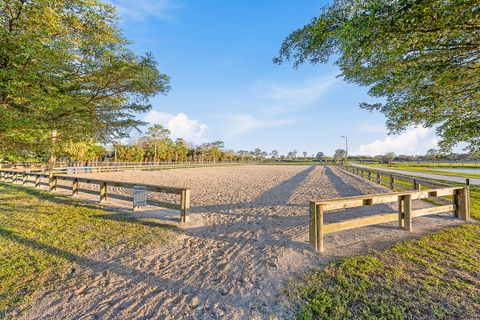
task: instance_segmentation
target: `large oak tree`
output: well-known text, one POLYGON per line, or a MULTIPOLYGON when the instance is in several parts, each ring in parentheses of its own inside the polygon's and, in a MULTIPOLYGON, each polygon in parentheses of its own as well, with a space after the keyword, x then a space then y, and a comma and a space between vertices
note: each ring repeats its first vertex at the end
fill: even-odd
POLYGON ((45 150, 51 143, 52 132, 56 132, 57 143, 81 141, 104 141, 125 136, 134 128, 142 123, 136 119, 136 114, 150 110, 149 98, 168 91, 168 77, 157 70, 157 64, 151 53, 140 57, 127 48, 129 43, 122 35, 118 25, 118 17, 114 6, 95 0, 0 0, 0 147, 5 151, 16 151, 45 150))
POLYGON ((329 58, 333 58, 347 81, 370 87, 369 95, 385 98, 385 103, 368 104, 362 102, 361 107, 382 112, 387 117, 387 126, 392 133, 397 133, 410 126, 438 127, 437 132, 441 139, 440 145, 447 150, 459 142, 467 142, 472 150, 480 150, 480 55, 479 51, 480 37, 480 2, 476 0, 390 0, 337 0, 321 11, 320 15, 302 28, 293 32, 284 40, 278 57, 273 60, 278 63, 293 59, 295 68, 307 61, 314 64, 327 62, 329 58))

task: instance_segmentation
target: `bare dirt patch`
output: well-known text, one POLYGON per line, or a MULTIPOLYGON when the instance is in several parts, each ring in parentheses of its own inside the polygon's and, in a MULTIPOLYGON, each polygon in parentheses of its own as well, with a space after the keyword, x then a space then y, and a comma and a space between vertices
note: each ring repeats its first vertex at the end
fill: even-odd
MULTIPOLYGON (((281 302, 281 291, 289 277, 302 274, 312 268, 341 257, 367 252, 371 248, 381 247, 396 241, 460 223, 446 214, 423 217, 414 219, 414 232, 409 233, 398 229, 395 223, 352 230, 329 235, 325 238, 326 256, 322 257, 312 251, 308 243, 308 200, 386 192, 387 189, 334 168, 306 166, 246 166, 186 169, 155 172, 102 173, 89 176, 126 181, 152 183, 174 186, 190 187, 192 191, 192 223, 183 228, 183 235, 162 246, 150 246, 134 252, 117 251, 100 254, 77 266, 74 274, 66 279, 65 286, 39 294, 25 318, 78 319, 214 319, 218 318, 237 319, 264 318, 271 316, 290 318, 297 310, 281 302)), ((395 208, 384 205, 328 214, 326 222, 381 212, 394 212, 395 208)), ((414 202, 415 207, 429 205, 422 202, 414 202)))

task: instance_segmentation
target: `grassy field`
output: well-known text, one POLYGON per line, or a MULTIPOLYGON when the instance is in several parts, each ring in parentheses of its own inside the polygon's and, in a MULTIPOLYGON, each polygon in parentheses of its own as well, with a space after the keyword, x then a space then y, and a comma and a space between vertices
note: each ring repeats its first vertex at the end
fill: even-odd
MULTIPOLYGON (((474 223, 441 231, 416 240, 399 243, 390 248, 373 252, 369 255, 348 258, 331 264, 326 268, 311 273, 306 277, 292 284, 293 289, 287 296, 301 306, 298 319, 476 319, 480 318, 480 224, 474 223)), ((480 187, 471 187, 472 217, 480 220, 480 187)))
POLYGON ((107 211, 98 206, 82 204, 80 201, 31 189, 8 185, 0 184, 0 318, 5 317, 9 312, 27 302, 34 293, 43 288, 55 285, 73 262, 89 261, 91 255, 98 251, 116 246, 129 250, 142 246, 161 242, 174 235, 171 226, 159 225, 150 220, 131 219, 128 215, 107 211))
MULTIPOLYGON (((435 170, 440 167, 436 165, 418 164, 374 164, 369 166, 381 168, 387 168, 403 170, 415 172, 422 172, 450 176, 468 177, 475 178, 480 178, 480 173, 469 173, 455 172, 451 172, 440 170, 435 170)), ((454 166, 439 166, 444 169, 449 168, 479 168, 474 166, 458 166, 452 165, 454 166)))

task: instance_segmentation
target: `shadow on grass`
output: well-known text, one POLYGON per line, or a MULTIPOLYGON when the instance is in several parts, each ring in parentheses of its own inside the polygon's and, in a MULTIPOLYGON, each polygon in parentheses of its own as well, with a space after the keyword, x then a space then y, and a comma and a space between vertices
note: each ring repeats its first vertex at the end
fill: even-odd
MULTIPOLYGON (((93 201, 89 199, 77 199, 64 195, 49 193, 45 191, 17 185, 12 185, 4 184, 1 186, 11 193, 17 193, 20 191, 39 200, 49 202, 55 204, 69 206, 80 207, 88 209, 95 210, 99 213, 92 216, 93 218, 105 219, 124 222, 151 227, 161 227, 170 230, 175 230, 178 228, 171 224, 154 221, 147 221, 134 216, 130 209, 124 207, 110 206, 106 207, 99 204, 89 203, 86 201, 93 201)), ((0 203, 0 207, 3 213, 11 212, 12 213, 17 212, 20 210, 31 209, 33 204, 16 204, 12 205, 3 202, 0 203)), ((12 196, 8 195, 8 199, 12 201, 24 199, 25 197, 16 195, 12 196)), ((39 214, 46 214, 43 212, 35 212, 39 214)))
MULTIPOLYGON (((0 237, 4 237, 21 245, 37 250, 65 259, 70 262, 74 262, 78 264, 82 267, 93 271, 98 274, 108 271, 124 278, 126 282, 130 282, 132 287, 141 283, 152 292, 158 293, 164 291, 168 291, 174 295, 178 294, 179 287, 186 292, 197 292, 199 287, 189 284, 182 280, 168 279, 154 274, 149 270, 141 270, 121 263, 96 260, 89 257, 83 256, 46 244, 30 239, 22 237, 15 233, 0 227, 0 237)), ((90 304, 90 308, 95 309, 103 301, 108 301, 116 295, 116 290, 106 292, 90 304)), ((204 285, 201 290, 209 295, 218 295, 218 290, 204 285)), ((121 305, 113 307, 117 310, 112 310, 112 314, 119 314, 123 309, 121 305)), ((232 297, 231 301, 235 301, 242 298, 240 295, 231 293, 232 297)), ((86 314, 88 310, 82 310, 86 314)), ((176 303, 173 300, 172 305, 176 303)), ((138 308, 142 307, 141 303, 138 308)))

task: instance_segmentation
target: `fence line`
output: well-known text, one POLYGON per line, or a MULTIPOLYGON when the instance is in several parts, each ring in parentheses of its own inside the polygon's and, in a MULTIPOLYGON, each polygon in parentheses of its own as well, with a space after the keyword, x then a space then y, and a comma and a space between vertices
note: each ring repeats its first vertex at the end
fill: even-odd
POLYGON ((324 253, 324 236, 327 234, 351 229, 397 221, 400 227, 407 231, 413 231, 413 218, 438 213, 453 211, 454 217, 467 221, 470 219, 470 206, 469 191, 468 187, 449 187, 416 191, 357 196, 318 201, 310 201, 310 218, 309 241, 316 251, 324 253), (397 203, 398 213, 384 213, 366 217, 358 218, 327 224, 324 223, 324 214, 327 212, 342 209, 369 206, 377 204, 397 203), (448 205, 444 205, 415 210, 413 210, 412 201, 418 199, 423 199, 433 197, 447 196, 453 194, 453 203, 448 205))
MULTIPOLYGON (((146 191, 178 195, 180 196, 180 204, 154 200, 149 202, 154 205, 160 207, 180 210, 180 223, 189 222, 188 211, 190 207, 190 188, 164 186, 149 184, 140 184, 100 179, 95 179, 62 175, 53 175, 51 178, 48 173, 5 170, 0 171, 0 182, 5 182, 14 184, 19 183, 23 186, 27 186, 28 181, 33 182, 35 188, 39 188, 41 184, 41 178, 48 178, 48 191, 53 192, 57 190, 58 180, 72 181, 71 192, 72 196, 77 196, 79 193, 79 183, 95 184, 99 186, 99 202, 103 204, 108 202, 108 186, 115 187, 125 188, 133 190, 135 186, 142 186, 146 188, 146 191), (35 177, 34 181, 30 180, 30 177, 35 177)), ((132 209, 135 210, 135 203, 133 201, 132 209)))
POLYGON ((364 168, 346 165, 340 168, 381 184, 387 184, 392 190, 403 189, 397 192, 339 198, 309 202, 309 241, 315 250, 324 253, 324 238, 326 234, 390 222, 398 221, 399 227, 411 232, 413 228, 413 218, 433 214, 452 211, 454 217, 466 221, 470 220, 470 195, 468 185, 464 187, 456 187, 441 183, 364 168), (339 222, 324 224, 324 214, 331 211, 389 203, 397 203, 397 212, 376 214, 372 216, 350 219, 339 222), (430 198, 443 204, 428 208, 413 210, 412 201, 425 199, 430 198), (397 179, 409 183, 411 190, 407 186, 396 183, 397 179), (445 196, 453 196, 451 201, 443 198, 445 196), (430 188, 422 190, 422 185, 430 188))

